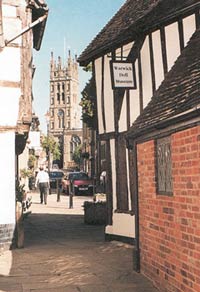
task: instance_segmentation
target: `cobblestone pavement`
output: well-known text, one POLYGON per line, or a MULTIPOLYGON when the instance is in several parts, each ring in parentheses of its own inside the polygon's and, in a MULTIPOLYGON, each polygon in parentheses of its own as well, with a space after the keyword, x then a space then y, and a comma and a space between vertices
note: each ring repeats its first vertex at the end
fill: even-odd
POLYGON ((57 202, 55 194, 49 195, 47 205, 41 205, 39 202, 39 197, 37 193, 32 193, 32 200, 33 202, 31 207, 32 213, 25 221, 25 244, 23 249, 15 249, 11 251, 7 251, 0 255, 0 292, 104 292, 155 292, 157 291, 149 281, 140 274, 135 273, 132 269, 132 246, 114 241, 110 242, 104 242, 104 227, 88 225, 84 224, 82 203, 86 200, 91 200, 91 197, 74 197, 74 208, 69 210, 69 198, 66 196, 61 196, 61 201, 57 202))

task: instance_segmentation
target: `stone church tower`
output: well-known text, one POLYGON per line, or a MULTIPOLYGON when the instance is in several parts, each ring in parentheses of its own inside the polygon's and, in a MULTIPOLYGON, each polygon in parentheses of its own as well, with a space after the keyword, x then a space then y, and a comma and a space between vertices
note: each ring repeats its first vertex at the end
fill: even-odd
POLYGON ((78 77, 78 64, 76 58, 72 59, 69 50, 69 53, 66 64, 62 64, 61 58, 59 56, 57 63, 54 59, 53 53, 51 53, 50 70, 50 106, 49 111, 50 115, 49 128, 49 135, 54 137, 58 141, 60 145, 62 155, 59 164, 60 167, 64 169, 69 169, 75 167, 74 163, 72 159, 75 148, 81 143, 82 137, 81 116, 81 112, 79 104, 80 101, 78 95, 79 80, 78 77))

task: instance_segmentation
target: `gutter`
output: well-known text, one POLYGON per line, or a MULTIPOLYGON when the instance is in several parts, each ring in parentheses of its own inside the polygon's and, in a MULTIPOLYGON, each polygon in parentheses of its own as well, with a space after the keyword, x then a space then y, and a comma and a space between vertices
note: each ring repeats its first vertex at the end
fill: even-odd
POLYGON ((45 14, 46 15, 44 15, 40 17, 35 21, 29 25, 27 26, 19 33, 11 39, 9 40, 5 40, 5 46, 6 46, 13 41, 24 34, 25 33, 30 30, 37 25, 42 22, 46 19, 47 19, 48 13, 47 11, 45 14))
POLYGON ((130 128, 130 129, 126 135, 126 139, 130 139, 134 140, 146 134, 146 133, 150 133, 150 131, 158 130, 162 129, 179 122, 193 118, 199 116, 200 107, 200 103, 192 108, 168 118, 158 123, 156 123, 154 124, 141 129, 135 129, 135 131, 130 128))

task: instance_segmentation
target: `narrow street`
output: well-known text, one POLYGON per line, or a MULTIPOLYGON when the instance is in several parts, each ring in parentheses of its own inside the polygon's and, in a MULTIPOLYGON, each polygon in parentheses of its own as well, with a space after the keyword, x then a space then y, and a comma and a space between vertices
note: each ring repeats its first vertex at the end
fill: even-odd
POLYGON ((55 193, 49 196, 47 205, 41 205, 39 202, 39 195, 33 192, 32 197, 32 213, 25 221, 25 245, 23 249, 17 249, 5 252, 0 255, 0 292, 29 292, 33 291, 42 292, 135 292, 155 292, 157 291, 148 280, 141 275, 132 271, 132 246, 116 242, 104 242, 104 226, 99 226, 85 225, 84 221, 82 204, 86 200, 92 200, 92 197, 74 197, 74 208, 69 210, 69 198, 66 196, 61 196, 61 201, 57 202, 55 193))

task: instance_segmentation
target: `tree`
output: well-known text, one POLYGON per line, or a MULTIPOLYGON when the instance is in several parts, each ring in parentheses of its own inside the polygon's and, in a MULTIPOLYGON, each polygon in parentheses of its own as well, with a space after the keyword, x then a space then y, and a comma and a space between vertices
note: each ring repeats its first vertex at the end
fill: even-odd
POLYGON ((35 165, 36 159, 37 159, 35 155, 33 154, 29 154, 28 165, 29 169, 33 169, 35 165))
POLYGON ((81 94, 82 94, 80 105, 82 108, 82 119, 83 121, 89 128, 96 129, 97 125, 97 115, 96 94, 96 90, 94 77, 92 75, 92 77, 86 85, 84 89, 81 94))
POLYGON ((73 152, 73 157, 72 158, 75 163, 79 166, 80 166, 81 162, 82 147, 81 143, 80 145, 78 145, 75 149, 74 154, 73 152))
POLYGON ((55 160, 60 158, 61 154, 60 152, 59 143, 55 141, 55 139, 51 136, 44 136, 42 140, 42 146, 44 150, 45 150, 47 155, 48 155, 49 151, 53 156, 54 161, 55 160))

